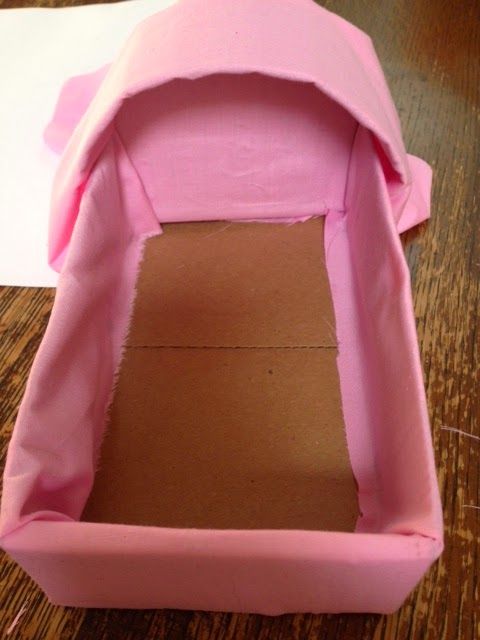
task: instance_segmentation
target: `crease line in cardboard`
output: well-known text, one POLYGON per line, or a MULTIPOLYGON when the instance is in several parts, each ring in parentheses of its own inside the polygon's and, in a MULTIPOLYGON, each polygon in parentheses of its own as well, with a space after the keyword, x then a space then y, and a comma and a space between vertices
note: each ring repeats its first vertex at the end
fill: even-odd
POLYGON ((160 349, 201 350, 205 349, 210 350, 324 350, 336 350, 338 345, 252 345, 126 345, 124 349, 160 349))

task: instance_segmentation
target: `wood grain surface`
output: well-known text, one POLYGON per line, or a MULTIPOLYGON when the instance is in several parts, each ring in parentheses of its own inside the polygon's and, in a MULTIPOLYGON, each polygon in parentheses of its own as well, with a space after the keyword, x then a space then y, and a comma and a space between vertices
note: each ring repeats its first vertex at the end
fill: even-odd
MULTIPOLYGON (((473 640, 480 638, 479 573, 480 510, 471 507, 480 505, 480 441, 441 427, 447 426, 480 436, 479 352, 480 348, 480 219, 478 207, 480 154, 480 3, 476 0, 326 0, 323 4, 371 34, 398 107, 408 150, 426 159, 434 168, 432 221, 405 235, 405 247, 412 275, 416 318, 426 384, 446 527, 446 552, 396 615, 287 615, 272 619, 264 616, 170 611, 134 611, 69 609, 51 606, 33 582, 5 556, 0 567, 1 584, 0 635, 13 639, 148 640, 154 639, 179 640, 296 640, 473 640), (18 612, 24 612, 12 633, 5 634, 18 612)), ((4 288, 0 289, 0 404, 2 464, 31 363, 45 329, 54 295, 50 290, 4 288)), ((19 6, 58 6, 82 4, 81 0, 40 1, 0 0, 0 8, 19 6)))

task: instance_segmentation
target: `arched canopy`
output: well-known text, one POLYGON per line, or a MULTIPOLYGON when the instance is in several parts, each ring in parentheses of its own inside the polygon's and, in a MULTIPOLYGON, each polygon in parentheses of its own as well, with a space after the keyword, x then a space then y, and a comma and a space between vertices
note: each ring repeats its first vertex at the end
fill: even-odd
MULTIPOLYGON (((177 78, 192 80, 219 73, 237 74, 260 73, 270 77, 312 84, 321 92, 342 106, 363 127, 373 133, 384 162, 385 172, 391 184, 392 208, 396 223, 400 220, 411 190, 412 182, 409 158, 404 149, 397 115, 370 39, 362 31, 308 0, 181 0, 177 4, 149 18, 138 26, 117 59, 113 62, 68 145, 55 180, 52 202, 49 255, 52 266, 60 268, 75 223, 85 182, 111 134, 114 121, 125 100, 140 93, 165 84, 177 78)), ((422 181, 425 182, 425 167, 421 167, 422 181)))

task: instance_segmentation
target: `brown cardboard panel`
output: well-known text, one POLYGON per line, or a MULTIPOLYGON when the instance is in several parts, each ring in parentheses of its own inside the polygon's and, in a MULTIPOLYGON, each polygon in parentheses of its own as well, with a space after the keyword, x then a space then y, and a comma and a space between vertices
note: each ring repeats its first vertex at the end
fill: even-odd
POLYGON ((335 375, 335 349, 143 349, 133 348, 126 353, 93 495, 84 517, 88 520, 162 525, 176 527, 353 529, 356 512, 356 498, 341 425, 340 400, 335 375))
POLYGON ((346 446, 333 335, 334 320, 323 255, 323 221, 317 220, 295 225, 198 223, 167 226, 165 235, 148 241, 141 269, 132 325, 115 395, 93 490, 83 516, 83 520, 178 527, 239 528, 292 528, 352 531, 358 514, 357 497, 346 446))
POLYGON ((329 286, 324 261, 323 218, 293 225, 260 223, 203 222, 164 225, 164 236, 153 238, 146 243, 144 267, 140 273, 135 313, 128 344, 133 345, 237 346, 314 346, 335 344, 329 286))

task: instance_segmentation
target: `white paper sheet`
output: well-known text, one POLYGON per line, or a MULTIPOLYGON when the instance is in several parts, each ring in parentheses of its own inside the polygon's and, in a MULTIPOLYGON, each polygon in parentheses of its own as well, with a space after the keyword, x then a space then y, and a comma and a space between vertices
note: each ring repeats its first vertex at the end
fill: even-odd
POLYGON ((61 87, 68 77, 92 71, 112 60, 136 25, 146 17, 173 4, 174 0, 131 0, 126 2, 55 9, 0 9, 0 256, 0 284, 20 286, 56 286, 57 274, 47 265, 47 236, 50 192, 58 157, 46 147, 43 141, 43 131, 51 116, 61 87))

